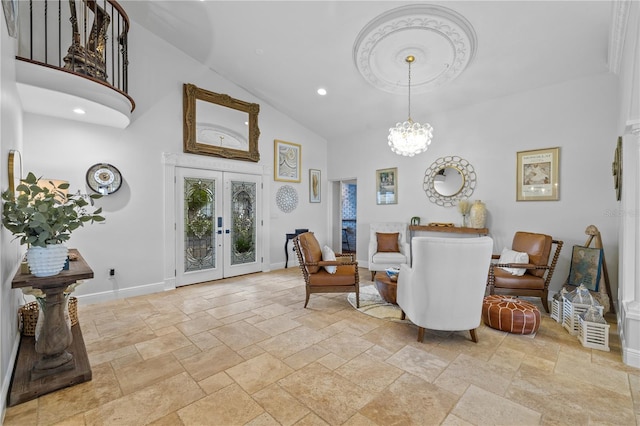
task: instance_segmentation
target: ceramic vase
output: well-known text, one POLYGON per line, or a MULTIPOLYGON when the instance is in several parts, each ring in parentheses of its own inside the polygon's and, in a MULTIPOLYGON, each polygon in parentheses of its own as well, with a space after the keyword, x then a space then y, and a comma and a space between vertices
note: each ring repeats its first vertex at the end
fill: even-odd
POLYGON ((485 204, 479 200, 476 200, 473 204, 470 209, 469 218, 469 227, 474 228, 484 228, 486 224, 486 220, 487 212, 485 204))
POLYGON ((66 261, 68 253, 68 249, 65 245, 59 244, 50 244, 44 247, 31 246, 27 251, 27 262, 31 273, 37 277, 46 277, 56 275, 62 270, 66 261))

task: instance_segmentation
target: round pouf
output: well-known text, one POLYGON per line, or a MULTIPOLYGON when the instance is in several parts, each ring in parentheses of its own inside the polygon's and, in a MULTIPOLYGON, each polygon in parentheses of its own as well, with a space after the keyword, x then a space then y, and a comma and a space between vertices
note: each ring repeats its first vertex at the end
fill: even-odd
POLYGON ((482 316, 485 324, 492 328, 516 334, 530 334, 534 333, 538 330, 540 323, 540 310, 533 304, 510 296, 496 295, 490 295, 485 297, 483 301, 482 316))

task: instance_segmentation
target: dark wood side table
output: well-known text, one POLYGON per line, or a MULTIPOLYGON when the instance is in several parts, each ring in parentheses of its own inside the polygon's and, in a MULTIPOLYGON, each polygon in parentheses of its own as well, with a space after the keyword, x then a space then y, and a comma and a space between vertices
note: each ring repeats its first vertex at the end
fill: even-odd
POLYGON ((43 291, 45 295, 40 306, 44 320, 39 338, 22 336, 14 370, 8 405, 11 406, 34 399, 40 396, 65 387, 91 380, 92 374, 79 324, 69 328, 65 318, 65 305, 67 301, 64 292, 68 285, 80 280, 93 278, 94 273, 76 249, 69 249, 69 255, 78 259, 69 263, 69 269, 50 277, 36 277, 31 274, 24 274, 18 271, 12 281, 12 288, 32 287, 43 291))
POLYGON ((303 233, 308 232, 308 229, 297 229, 296 228, 295 233, 286 233, 286 239, 284 247, 285 253, 285 268, 288 268, 288 247, 289 241, 296 237, 298 235, 303 233))

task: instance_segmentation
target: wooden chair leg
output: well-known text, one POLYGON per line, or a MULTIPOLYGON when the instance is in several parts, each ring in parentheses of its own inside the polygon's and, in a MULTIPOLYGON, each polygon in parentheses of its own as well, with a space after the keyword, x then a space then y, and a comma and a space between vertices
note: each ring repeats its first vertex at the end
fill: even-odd
POLYGON ((306 297, 305 301, 304 308, 306 308, 309 301, 310 295, 308 288, 306 292, 306 297))
POLYGON ((375 271, 371 271, 371 281, 374 281, 375 271))
POLYGON ((469 332, 470 332, 471 340, 475 343, 479 342, 478 341, 476 331, 476 329, 470 329, 469 332))
POLYGON ((426 329, 422 327, 418 327, 418 336, 417 341, 419 342, 423 342, 424 338, 425 330, 426 329))
POLYGON ((401 320, 405 320, 406 319, 406 315, 404 311, 402 309, 401 314, 401 320))
POLYGON ((357 287, 355 292, 356 298, 356 308, 360 308, 359 297, 359 290, 357 287))
POLYGON ((546 290, 541 298, 542 304, 547 314, 548 312, 549 314, 548 297, 548 289, 547 292, 546 290))

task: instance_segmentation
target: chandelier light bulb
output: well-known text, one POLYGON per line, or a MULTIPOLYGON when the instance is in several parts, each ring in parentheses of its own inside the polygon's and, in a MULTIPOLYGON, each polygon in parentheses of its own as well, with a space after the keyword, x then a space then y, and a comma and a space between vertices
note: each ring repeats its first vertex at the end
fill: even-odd
POLYGON ((408 63, 409 68, 408 85, 408 106, 409 116, 406 122, 399 122, 393 127, 389 129, 388 143, 392 151, 397 154, 411 157, 427 150, 431 142, 433 134, 433 128, 429 123, 422 124, 414 122, 411 118, 411 63, 415 61, 415 57, 411 55, 404 60, 408 63))

